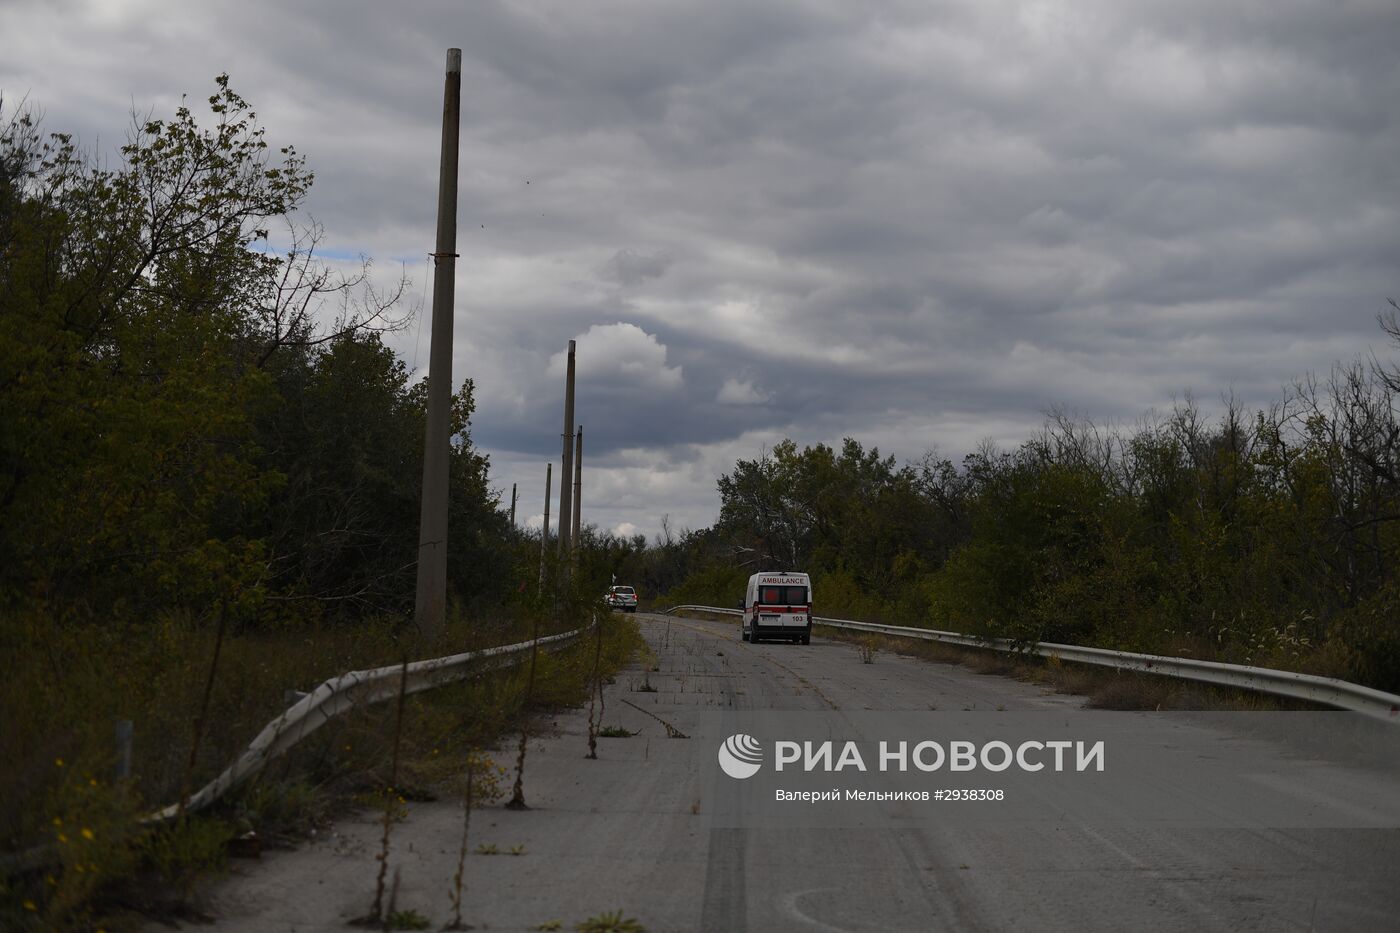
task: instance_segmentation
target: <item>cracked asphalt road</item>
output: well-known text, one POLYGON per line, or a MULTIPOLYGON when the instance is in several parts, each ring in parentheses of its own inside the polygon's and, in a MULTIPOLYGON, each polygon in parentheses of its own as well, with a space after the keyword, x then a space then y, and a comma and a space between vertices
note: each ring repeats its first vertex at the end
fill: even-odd
MULTIPOLYGON (((761 828, 713 826, 716 747, 711 742, 669 737, 664 723, 689 734, 707 717, 757 711, 1075 710, 1084 700, 1011 679, 884 653, 863 665, 853 644, 817 637, 810 646, 742 644, 732 624, 637 614, 641 630, 656 656, 658 671, 629 668, 608 688, 605 724, 636 732, 631 738, 599 738, 599 761, 586 760, 586 709, 552 716, 548 734, 531 742, 525 785, 530 811, 514 812, 495 806, 474 811, 470 846, 495 845, 503 854, 468 856, 464 920, 489 930, 571 929, 584 918, 619 909, 652 931, 1197 930, 1398 930, 1400 922, 1400 801, 1389 827, 1308 829, 1184 828, 1077 823, 761 828)), ((299 850, 241 862, 207 891, 219 931, 330 931, 367 912, 374 890, 379 825, 370 815, 339 820, 331 832, 299 850)), ((413 804, 395 832, 391 868, 400 872, 399 904, 442 926, 451 916, 449 892, 460 838, 460 807, 447 802, 413 804)), ((1292 789, 1314 807, 1346 808, 1348 802, 1397 793, 1393 774, 1323 768, 1292 789)), ((1244 772, 1276 769, 1282 752, 1260 741, 1216 737, 1212 748, 1244 772)), ((1095 806, 1088 798, 1065 806, 1095 806)))

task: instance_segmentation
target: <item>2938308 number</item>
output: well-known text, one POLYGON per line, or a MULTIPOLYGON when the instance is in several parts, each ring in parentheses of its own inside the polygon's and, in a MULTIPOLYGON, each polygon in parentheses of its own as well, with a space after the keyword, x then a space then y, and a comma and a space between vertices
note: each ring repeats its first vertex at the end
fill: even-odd
POLYGON ((948 801, 1001 801, 1006 797, 1003 789, 949 788, 944 788, 935 791, 934 796, 935 800, 948 801))

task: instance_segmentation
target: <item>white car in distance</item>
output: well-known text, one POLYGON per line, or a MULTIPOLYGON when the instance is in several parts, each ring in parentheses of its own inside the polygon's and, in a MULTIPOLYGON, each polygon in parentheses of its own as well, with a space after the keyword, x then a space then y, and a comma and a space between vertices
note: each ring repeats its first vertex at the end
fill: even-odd
POLYGON ((638 597, 633 587, 625 585, 610 586, 604 596, 604 603, 613 609, 619 609, 625 612, 636 612, 638 603, 638 597))

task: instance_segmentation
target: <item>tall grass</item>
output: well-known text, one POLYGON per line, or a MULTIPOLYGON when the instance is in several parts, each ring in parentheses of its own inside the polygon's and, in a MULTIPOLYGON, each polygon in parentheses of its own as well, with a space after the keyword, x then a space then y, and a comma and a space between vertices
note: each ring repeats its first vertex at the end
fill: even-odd
MULTIPOLYGON (((141 814, 178 800, 186 787, 197 789, 227 766, 262 728, 290 704, 289 691, 305 691, 345 671, 517 642, 529 636, 531 612, 521 610, 487 619, 454 619, 436 640, 417 640, 394 618, 373 619, 354 626, 225 632, 214 678, 209 677, 218 634, 210 619, 174 614, 143 624, 56 627, 34 617, 10 617, 0 624, 0 651, 16 662, 0 684, 0 703, 8 722, 0 734, 0 824, 7 870, 0 891, 0 928, 11 930, 120 928, 123 914, 188 909, 177 893, 185 878, 221 862, 228 839, 254 831, 263 840, 294 837, 318 825, 329 813, 392 783, 403 796, 425 796, 460 776, 472 748, 488 748, 526 714, 524 673, 517 664, 405 699, 398 779, 390 781, 395 702, 356 709, 328 724, 207 813, 194 814, 177 828, 142 826, 141 814), (116 780, 115 721, 134 722, 131 777, 116 780), (207 714, 198 730, 195 722, 207 692, 207 714)), ((594 645, 584 642, 538 658, 532 706, 547 708, 581 704, 588 699, 594 645)), ((639 640, 634 626, 614 623, 602 649, 603 665, 613 670, 627 662, 639 640)), ((572 626, 551 622, 541 634, 572 626)))

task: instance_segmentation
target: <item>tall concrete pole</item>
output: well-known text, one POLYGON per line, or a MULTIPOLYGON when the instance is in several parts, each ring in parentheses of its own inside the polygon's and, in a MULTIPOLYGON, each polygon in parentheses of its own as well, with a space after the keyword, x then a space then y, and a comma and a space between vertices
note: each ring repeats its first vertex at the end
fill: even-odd
POLYGON ((572 504, 572 514, 570 548, 570 563, 571 569, 577 567, 578 552, 580 540, 581 492, 582 453, 583 449, 583 429, 580 425, 577 430, 573 461, 574 470, 572 504))
POLYGON ((576 341, 570 340, 568 346, 564 419, 562 438, 561 480, 559 516, 559 553, 561 560, 567 559, 570 548, 571 490, 570 477, 573 471, 572 466, 574 438, 575 358, 576 341))
POLYGON ((449 421, 452 375, 452 353, 457 211, 458 145, 460 118, 461 50, 454 48, 447 51, 442 128, 432 316, 420 521, 415 620, 418 630, 426 635, 439 631, 445 624, 447 564, 449 443, 449 421))
POLYGON ((510 520, 513 532, 516 529, 516 517, 517 495, 517 483, 512 483, 512 494, 510 512, 510 520))
POLYGON ((540 589, 543 590, 545 584, 549 537, 550 509, 552 474, 552 462, 547 467, 544 513, 541 537, 541 548, 539 578, 540 589))

